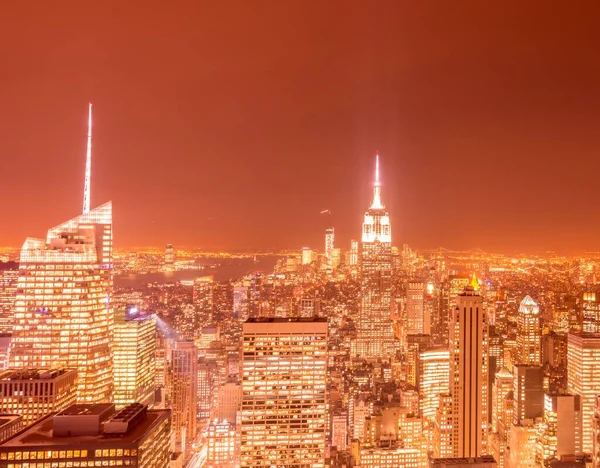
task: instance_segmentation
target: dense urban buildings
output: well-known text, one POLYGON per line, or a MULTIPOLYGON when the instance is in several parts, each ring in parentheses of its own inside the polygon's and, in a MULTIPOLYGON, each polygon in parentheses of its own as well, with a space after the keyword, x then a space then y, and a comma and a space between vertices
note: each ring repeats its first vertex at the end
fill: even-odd
POLYGON ((494 255, 479 251, 458 252, 441 249, 424 252, 392 243, 390 217, 383 203, 378 155, 371 203, 362 220, 361 240, 342 245, 340 228, 327 224, 325 242, 288 251, 206 252, 162 243, 160 248, 112 251, 112 203, 90 209, 91 107, 83 213, 49 230, 46 240, 27 239, 20 250, 2 253, 0 275, 0 411, 0 468, 123 466, 186 468, 288 467, 375 468, 469 467, 532 468, 600 466, 600 380, 595 369, 600 358, 599 255, 572 258, 550 255, 529 257, 494 255))

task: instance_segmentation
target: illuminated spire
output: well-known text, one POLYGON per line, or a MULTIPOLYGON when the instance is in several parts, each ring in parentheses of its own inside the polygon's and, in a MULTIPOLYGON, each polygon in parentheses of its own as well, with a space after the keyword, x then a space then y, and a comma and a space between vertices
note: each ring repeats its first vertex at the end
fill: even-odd
POLYGON ((83 214, 88 214, 90 211, 90 201, 91 179, 91 157, 92 135, 92 105, 90 102, 89 105, 88 130, 87 143, 86 162, 85 175, 84 189, 83 208, 83 214))
POLYGON ((478 280, 475 273, 473 273, 472 278, 470 284, 474 291, 478 291, 480 288, 478 280))
POLYGON ((381 201, 381 187, 379 173, 379 157, 378 153, 376 154, 375 171, 374 192, 373 199, 372 203, 370 207, 372 209, 383 209, 384 207, 381 201))

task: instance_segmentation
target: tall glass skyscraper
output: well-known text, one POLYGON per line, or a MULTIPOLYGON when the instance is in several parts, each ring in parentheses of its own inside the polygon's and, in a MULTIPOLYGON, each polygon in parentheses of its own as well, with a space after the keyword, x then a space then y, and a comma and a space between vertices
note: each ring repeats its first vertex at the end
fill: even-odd
POLYGON ((381 186, 379 176, 379 157, 376 156, 376 170, 372 203, 364 216, 362 231, 362 242, 360 256, 360 299, 359 320, 356 326, 357 330, 357 337, 353 347, 353 355, 367 359, 389 358, 395 355, 397 346, 393 328, 393 322, 391 314, 391 279, 392 271, 391 228, 389 215, 381 201, 381 186))
POLYGON ((78 369, 77 399, 83 403, 111 402, 113 390, 113 353, 112 349, 113 317, 110 300, 112 288, 112 205, 110 201, 90 211, 91 119, 91 109, 90 105, 87 157, 83 213, 49 230, 46 239, 27 238, 21 248, 10 366, 16 368, 52 368, 61 367, 78 369))

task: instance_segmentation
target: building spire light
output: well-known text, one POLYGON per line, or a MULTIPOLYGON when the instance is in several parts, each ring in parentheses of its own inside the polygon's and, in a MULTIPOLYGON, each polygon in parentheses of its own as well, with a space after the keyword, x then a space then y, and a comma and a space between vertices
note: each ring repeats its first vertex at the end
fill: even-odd
POLYGON ((379 156, 377 152, 375 163, 375 171, 374 192, 373 199, 372 203, 370 207, 372 209, 383 209, 384 207, 381 201, 381 188, 379 166, 379 156))
POLYGON ((86 160, 85 175, 84 187, 83 210, 83 214, 88 214, 90 211, 90 203, 91 181, 91 158, 92 136, 92 103, 89 103, 88 129, 87 142, 86 160))

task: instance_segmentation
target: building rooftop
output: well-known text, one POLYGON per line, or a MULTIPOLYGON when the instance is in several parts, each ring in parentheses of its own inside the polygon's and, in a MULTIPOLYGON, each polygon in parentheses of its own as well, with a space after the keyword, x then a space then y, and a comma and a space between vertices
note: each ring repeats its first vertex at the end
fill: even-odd
POLYGON ((289 318, 275 317, 255 317, 253 318, 249 318, 245 323, 284 323, 293 322, 298 323, 323 322, 327 322, 327 318, 321 317, 293 317, 289 318))
POLYGON ((70 373, 75 373, 76 369, 70 369, 62 368, 60 369, 8 369, 0 372, 0 381, 11 380, 27 380, 52 379, 70 373))
POLYGON ((480 457, 472 458, 466 457, 468 458, 432 458, 430 463, 445 463, 443 464, 448 465, 457 464, 455 465, 466 464, 485 463, 496 464, 494 457, 490 455, 480 457))
POLYGON ((132 425, 126 432, 108 433, 103 430, 103 425, 110 416, 115 416, 114 405, 110 404, 77 404, 58 414, 54 412, 22 430, 0 445, 0 451, 12 448, 63 447, 75 449, 79 446, 88 448, 91 443, 99 444, 106 443, 131 445, 140 441, 170 414, 170 410, 148 410, 146 414, 132 425), (69 434, 58 436, 54 436, 54 421, 56 416, 69 418, 79 424, 76 420, 80 418, 84 419, 83 424, 88 425, 90 416, 102 419, 100 429, 96 434, 73 435, 69 434))

